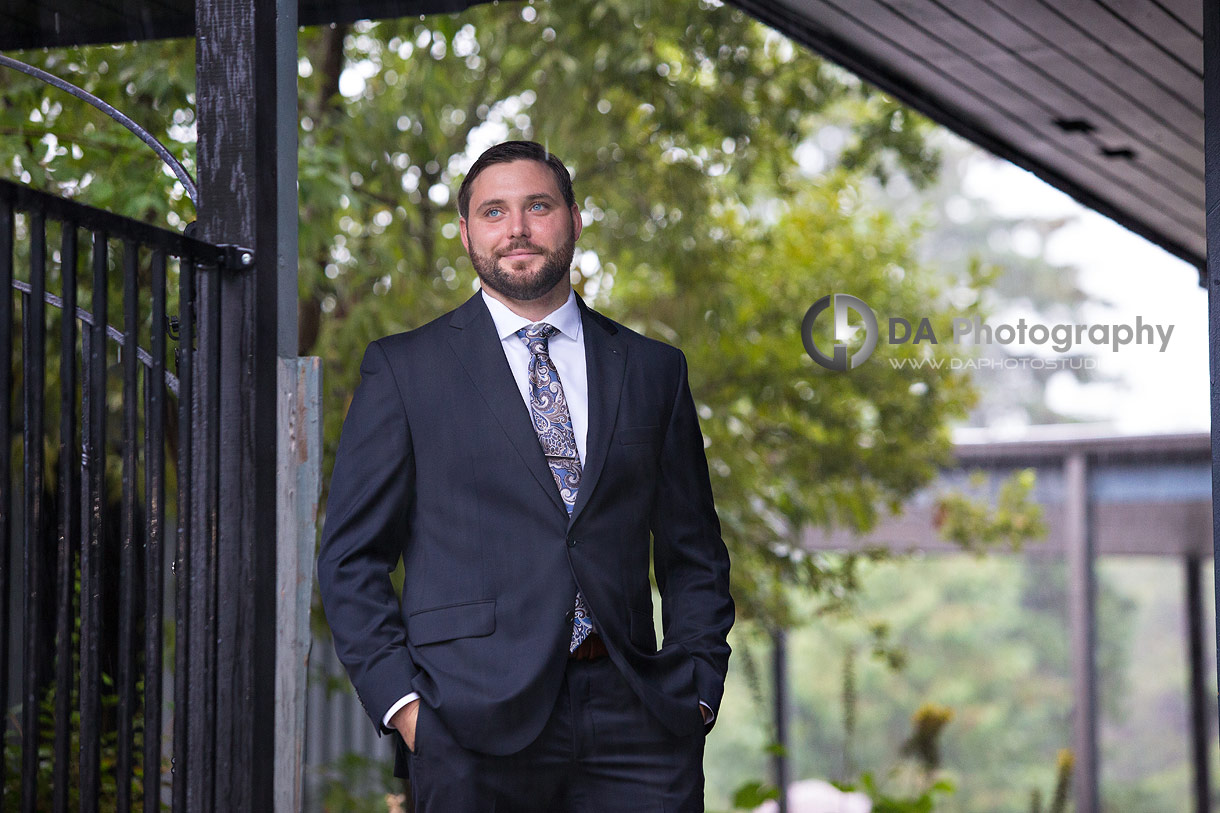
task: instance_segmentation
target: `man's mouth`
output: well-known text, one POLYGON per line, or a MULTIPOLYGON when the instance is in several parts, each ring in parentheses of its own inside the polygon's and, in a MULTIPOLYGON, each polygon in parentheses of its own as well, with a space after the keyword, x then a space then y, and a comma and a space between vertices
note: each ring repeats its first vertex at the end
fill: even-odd
POLYGON ((508 251, 500 256, 510 259, 523 259, 539 255, 541 252, 523 249, 508 251))

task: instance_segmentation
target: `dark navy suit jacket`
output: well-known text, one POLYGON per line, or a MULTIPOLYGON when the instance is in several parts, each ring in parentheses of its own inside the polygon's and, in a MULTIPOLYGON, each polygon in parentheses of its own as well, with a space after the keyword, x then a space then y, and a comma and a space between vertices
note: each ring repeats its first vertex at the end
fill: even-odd
POLYGON ((649 710, 677 736, 703 727, 700 699, 718 711, 730 650, 725 639, 735 617, 729 590, 729 562, 715 513, 701 434, 681 351, 628 330, 578 302, 582 315, 589 388, 589 426, 582 481, 571 517, 563 505, 483 299, 478 293, 460 308, 418 329, 371 343, 361 365, 362 381, 349 407, 333 472, 318 568, 322 598, 336 647, 365 709, 379 729, 390 706, 410 691, 418 692, 463 746, 490 754, 513 754, 537 738, 554 705, 565 670, 574 596, 579 585, 614 663, 649 710), (649 576, 650 552, 662 601, 663 644, 657 647, 649 576), (401 601, 389 580, 400 556, 406 568, 401 601))

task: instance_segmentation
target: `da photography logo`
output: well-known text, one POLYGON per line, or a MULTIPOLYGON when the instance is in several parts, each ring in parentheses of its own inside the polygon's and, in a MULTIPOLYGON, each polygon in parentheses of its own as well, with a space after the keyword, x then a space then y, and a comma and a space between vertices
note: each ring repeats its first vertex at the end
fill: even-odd
POLYGON ((865 362, 876 347, 879 332, 876 315, 863 300, 849 294, 831 294, 818 299, 807 311, 802 323, 802 339, 806 352, 818 364, 828 369, 841 372, 856 368, 865 362), (834 333, 833 355, 829 357, 822 353, 813 340, 813 327, 819 315, 829 308, 833 309, 834 333), (848 323, 849 310, 856 312, 862 320, 866 338, 861 347, 849 357, 848 342, 859 328, 848 323))
MULTIPOLYGON (((1023 316, 1014 323, 989 324, 976 316, 951 318, 951 335, 938 335, 930 317, 891 316, 887 320, 887 344, 892 345, 935 345, 946 343, 957 345, 1034 345, 1041 349, 1020 357, 992 358, 965 358, 928 354, 918 357, 905 356, 887 359, 893 368, 930 366, 936 368, 964 369, 1029 367, 1039 369, 1095 369, 1098 361, 1092 355, 1081 352, 1084 346, 1105 347, 1116 353, 1131 345, 1155 347, 1160 353, 1166 352, 1175 325, 1146 322, 1138 315, 1134 324, 1045 324, 1027 321, 1023 316)), ((848 294, 836 293, 818 299, 805 313, 801 330, 804 349, 816 363, 829 370, 844 372, 860 366, 873 354, 880 337, 878 319, 871 307, 859 298, 848 294), (832 310, 834 337, 831 356, 825 355, 813 339, 816 319, 827 309, 832 310), (853 354, 849 348, 861 328, 865 331, 863 342, 853 354), (848 323, 852 311, 858 316, 858 324, 848 323)))

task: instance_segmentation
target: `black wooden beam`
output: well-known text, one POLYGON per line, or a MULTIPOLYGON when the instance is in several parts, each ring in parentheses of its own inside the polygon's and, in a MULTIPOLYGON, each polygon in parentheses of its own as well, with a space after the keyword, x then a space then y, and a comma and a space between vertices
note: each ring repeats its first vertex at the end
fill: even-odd
POLYGON ((1207 271, 1211 416, 1213 552, 1213 566, 1217 576, 1215 583, 1220 600, 1220 250, 1215 249, 1220 246, 1220 0, 1204 0, 1204 92, 1206 219, 1207 271))
MULTIPOLYGON (((113 2, 99 3, 94 0, 55 0, 55 7, 49 6, 47 0, 0 0, 0 51, 192 37, 195 33, 196 7, 194 0, 129 0, 116 9, 113 2)), ((487 0, 299 0, 299 23, 309 26, 369 19, 383 19, 460 11, 487 0)))
MULTIPOLYGON (((214 641, 192 639, 193 646, 214 644, 215 707, 211 718, 214 754, 210 793, 214 808, 239 813, 272 810, 275 742, 276 424, 280 203, 283 184, 295 185, 295 177, 283 178, 278 153, 285 139, 278 100, 282 0, 199 0, 196 6, 199 205, 199 237, 214 243, 238 243, 254 248, 255 262, 252 270, 219 276, 213 301, 218 321, 218 436, 215 570, 214 641)), ((287 34, 295 47, 295 12, 287 34)))

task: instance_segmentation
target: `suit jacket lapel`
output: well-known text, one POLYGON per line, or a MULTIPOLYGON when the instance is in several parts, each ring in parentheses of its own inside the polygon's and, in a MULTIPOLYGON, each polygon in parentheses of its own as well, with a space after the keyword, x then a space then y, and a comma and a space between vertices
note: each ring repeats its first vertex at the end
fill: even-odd
POLYGON ((616 421, 627 355, 627 348, 617 335, 617 328, 609 321, 592 312, 577 295, 577 301, 581 314, 585 348, 589 399, 588 432, 586 443, 586 458, 582 465, 581 483, 569 523, 569 528, 587 503, 603 468, 616 421))
POLYGON ((499 342, 494 323, 479 292, 455 311, 450 320, 450 346, 475 387, 521 457, 525 465, 555 506, 566 514, 566 510, 542 451, 541 446, 499 342))

